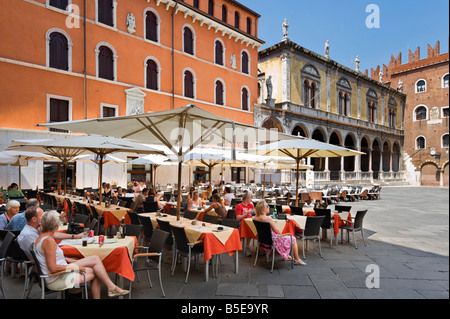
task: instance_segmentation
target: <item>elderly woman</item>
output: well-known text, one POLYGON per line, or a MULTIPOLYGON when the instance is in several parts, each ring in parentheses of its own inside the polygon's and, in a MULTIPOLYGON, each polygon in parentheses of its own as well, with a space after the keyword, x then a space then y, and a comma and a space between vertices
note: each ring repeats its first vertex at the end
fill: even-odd
POLYGON ((6 205, 6 210, 4 214, 0 215, 0 230, 4 230, 11 219, 19 212, 20 206, 20 202, 19 202, 15 200, 9 200, 6 205))
MULTIPOLYGON (((108 292, 108 297, 114 297, 128 294, 129 292, 118 287, 111 281, 99 257, 95 255, 78 260, 72 260, 64 257, 63 252, 56 243, 54 237, 55 232, 58 228, 60 222, 58 213, 54 211, 46 211, 41 218, 41 232, 34 244, 35 254, 41 265, 43 273, 46 274, 73 269, 79 269, 85 273, 86 281, 91 283, 91 291, 93 299, 100 299, 102 283, 106 285, 108 292)), ((83 275, 77 272, 69 272, 64 274, 47 279, 47 285, 50 289, 55 290, 72 289, 75 285, 83 283, 83 275)))

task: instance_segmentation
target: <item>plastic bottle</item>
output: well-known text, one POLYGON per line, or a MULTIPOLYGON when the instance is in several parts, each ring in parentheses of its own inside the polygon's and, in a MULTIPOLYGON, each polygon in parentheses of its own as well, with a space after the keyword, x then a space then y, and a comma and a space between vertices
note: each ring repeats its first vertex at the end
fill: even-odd
POLYGON ((276 219, 277 217, 277 212, 276 205, 274 205, 273 214, 273 218, 276 219))

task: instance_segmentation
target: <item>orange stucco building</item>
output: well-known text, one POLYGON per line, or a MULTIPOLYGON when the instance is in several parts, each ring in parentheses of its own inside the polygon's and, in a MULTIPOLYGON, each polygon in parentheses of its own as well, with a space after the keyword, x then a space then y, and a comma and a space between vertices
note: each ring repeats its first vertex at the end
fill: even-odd
POLYGON ((3 114, 0 118, 0 149, 5 149, 12 139, 48 137, 56 133, 34 125, 39 123, 144 113, 178 108, 192 103, 213 113, 244 123, 253 125, 253 104, 257 102, 258 50, 264 42, 258 38, 258 13, 233 0, 15 0, 0 0, 1 11, 0 28, 0 110, 3 114))

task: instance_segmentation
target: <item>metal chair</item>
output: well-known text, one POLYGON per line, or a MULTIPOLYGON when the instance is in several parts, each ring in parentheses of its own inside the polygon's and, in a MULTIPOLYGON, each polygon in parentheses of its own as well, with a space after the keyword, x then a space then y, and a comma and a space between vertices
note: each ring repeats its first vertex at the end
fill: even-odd
POLYGON ((306 222, 305 227, 305 231, 304 229, 303 233, 299 233, 300 238, 302 239, 303 247, 303 259, 306 259, 305 254, 305 241, 318 239, 320 257, 322 257, 322 254, 320 240, 320 228, 322 224, 325 217, 326 216, 308 216, 306 222))
POLYGON ((7 232, 4 237, 2 243, 0 247, 0 281, 1 279, 0 285, 1 291, 5 299, 7 299, 7 297, 4 288, 4 263, 6 260, 8 250, 15 238, 14 234, 10 232, 7 232))
POLYGON ((137 215, 141 225, 143 226, 144 240, 145 241, 150 241, 154 231, 153 225, 151 221, 150 217, 140 216, 142 215, 137 215))
POLYGON ((173 264, 172 271, 171 275, 173 276, 176 267, 177 253, 184 257, 188 258, 188 265, 186 277, 185 284, 188 282, 189 270, 190 272, 191 258, 196 257, 204 253, 204 247, 201 245, 196 245, 202 242, 189 243, 186 234, 185 229, 181 227, 176 227, 171 225, 171 229, 173 234, 175 238, 175 248, 176 254, 173 260, 173 264))
MULTIPOLYGON (((324 219, 321 226, 323 238, 327 237, 326 236, 326 232, 328 229, 332 229, 331 216, 331 209, 326 209, 316 208, 314 209, 316 216, 324 216, 324 219)), ((332 233, 330 236, 331 239, 330 244, 331 245, 332 245, 333 237, 334 237, 332 233)))
MULTIPOLYGON (((347 230, 347 239, 349 243, 349 232, 352 232, 353 241, 354 243, 355 249, 357 249, 357 246, 355 238, 355 233, 356 231, 360 231, 364 245, 366 246, 366 245, 363 232, 363 220, 368 210, 365 210, 361 211, 357 211, 353 224, 354 225, 345 225, 340 227, 340 229, 347 230)), ((343 231, 341 234, 341 240, 342 242, 343 231)))
MULTIPOLYGON (((162 253, 164 245, 166 241, 170 234, 164 231, 156 229, 153 233, 150 241, 150 245, 147 249, 147 253, 138 253, 133 256, 132 265, 133 269, 135 273, 141 271, 147 271, 148 280, 151 288, 152 285, 149 271, 156 269, 158 270, 160 286, 163 295, 165 298, 165 294, 162 281, 161 271, 162 253), (134 267, 137 263, 140 258, 146 258, 146 261, 143 267, 137 268, 134 267), (151 261, 155 261, 157 264, 156 268, 150 264, 151 261)), ((131 293, 132 281, 130 281, 130 299, 131 297, 131 293)))
POLYGON ((131 223, 131 224, 136 225, 141 225, 138 215, 138 213, 129 211, 127 213, 130 219, 131 223))
MULTIPOLYGON (((37 260, 36 255, 34 249, 34 245, 33 243, 30 247, 30 252, 32 256, 39 274, 41 290, 41 299, 45 299, 45 295, 49 293, 58 292, 63 292, 66 290, 60 291, 53 291, 47 287, 46 283, 46 279, 56 276, 58 276, 67 273, 67 271, 63 271, 55 273, 49 274, 44 274, 38 259, 37 260)), ((82 293, 87 300, 88 298, 87 284, 86 280, 85 273, 79 270, 75 269, 71 269, 70 272, 78 272, 82 274, 83 276, 83 283, 78 286, 82 289, 82 293)))
POLYGON ((211 215, 205 214, 203 217, 203 222, 209 222, 207 223, 217 224, 218 220, 218 216, 211 215))
POLYGON ((73 216, 73 220, 74 222, 84 224, 86 228, 88 226, 90 218, 90 216, 81 214, 74 214, 73 216))
POLYGON ((221 222, 222 225, 238 229, 240 224, 240 222, 236 220, 225 218, 223 218, 221 222))
POLYGON ((300 207, 293 206, 289 206, 291 211, 291 214, 294 215, 298 215, 303 216, 303 207, 301 206, 302 207, 298 206, 300 207))
POLYGON ((197 215, 197 212, 191 211, 185 211, 183 217, 188 219, 192 220, 196 219, 197 215))
MULTIPOLYGON (((257 231, 257 247, 263 247, 267 249, 271 249, 272 255, 272 260, 271 273, 273 273, 274 264, 275 260, 275 253, 276 249, 273 240, 271 228, 270 224, 266 222, 256 221, 258 220, 252 220, 255 226, 257 231)), ((257 262, 259 254, 257 250, 254 265, 255 268, 257 262)), ((291 258, 291 265, 293 269, 294 263, 294 258, 291 258)), ((291 250, 290 254, 292 257, 293 246, 291 243, 291 250)), ((268 261, 268 254, 267 259, 268 261)))
POLYGON ((340 212, 350 212, 351 208, 351 206, 337 205, 335 205, 335 211, 340 212))

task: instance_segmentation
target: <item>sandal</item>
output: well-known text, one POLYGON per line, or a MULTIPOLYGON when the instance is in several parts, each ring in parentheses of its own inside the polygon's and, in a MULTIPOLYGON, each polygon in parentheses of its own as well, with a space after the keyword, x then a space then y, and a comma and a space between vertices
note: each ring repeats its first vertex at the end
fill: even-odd
POLYGON ((129 290, 125 290, 120 288, 117 286, 116 285, 113 289, 109 290, 108 291, 108 297, 114 297, 121 296, 125 295, 129 293, 129 290))
POLYGON ((294 260, 294 264, 297 265, 305 266, 308 264, 304 262, 300 259, 298 260, 294 260))

